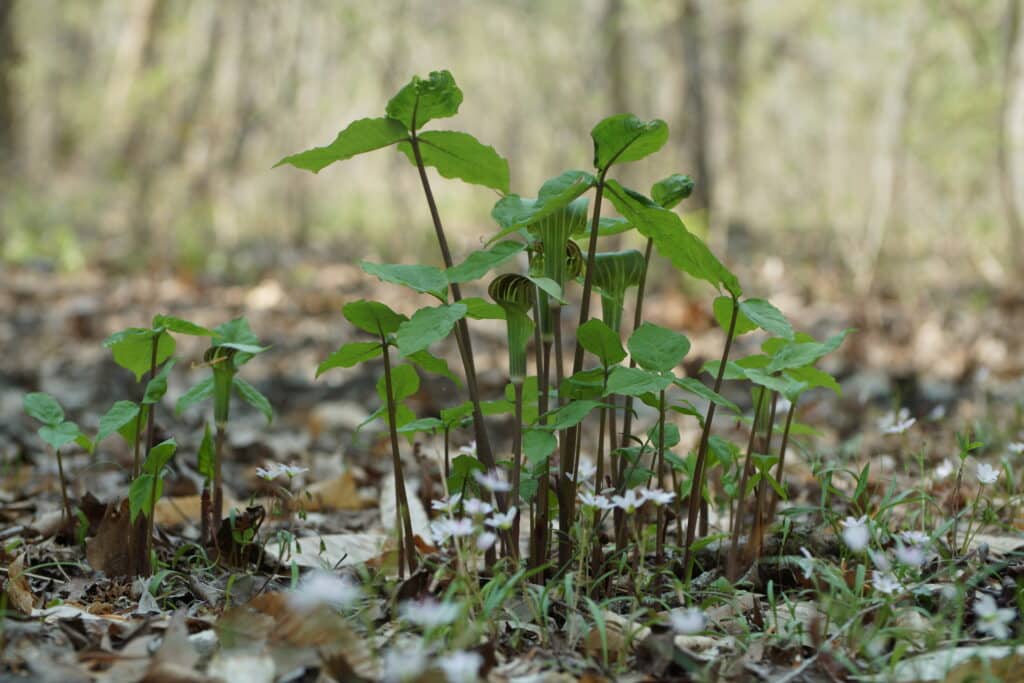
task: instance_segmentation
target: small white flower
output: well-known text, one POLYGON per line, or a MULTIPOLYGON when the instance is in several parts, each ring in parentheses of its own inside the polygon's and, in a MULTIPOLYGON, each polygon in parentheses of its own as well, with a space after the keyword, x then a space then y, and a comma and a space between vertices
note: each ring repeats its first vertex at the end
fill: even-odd
POLYGON ((896 559, 902 564, 913 567, 919 567, 925 563, 925 554, 923 548, 917 545, 905 545, 898 543, 895 552, 896 559))
POLYGON ((641 495, 646 501, 650 501, 659 506, 671 503, 675 496, 673 492, 664 491, 660 489, 641 490, 641 495))
POLYGON ((922 547, 927 547, 930 543, 930 537, 924 532, 917 530, 910 530, 901 532, 901 537, 903 541, 909 544, 922 547))
POLYGON ((471 535, 475 529, 472 520, 467 518, 451 519, 438 519, 431 523, 430 528, 435 542, 442 543, 453 537, 457 538, 471 535))
POLYGON ((266 480, 271 481, 282 475, 286 475, 290 479, 298 475, 310 471, 306 468, 291 465, 278 463, 270 463, 267 468, 256 467, 256 472, 257 476, 266 480))
POLYGON ((849 516, 840 522, 843 527, 842 537, 847 546, 855 552, 860 552, 866 548, 870 539, 870 535, 867 524, 867 516, 856 518, 849 516))
POLYGON ((421 601, 409 601, 402 604, 399 611, 402 618, 415 625, 426 628, 431 628, 450 624, 458 618, 460 613, 460 607, 453 603, 442 603, 432 599, 426 599, 421 601))
POLYGON ((479 673, 483 660, 480 654, 470 651, 456 651, 444 655, 438 659, 439 664, 449 683, 472 683, 478 680, 479 673))
POLYGON ((993 484, 998 480, 1000 473, 1001 472, 987 463, 978 463, 976 473, 979 482, 984 485, 993 484))
POLYGON ((341 577, 326 571, 319 570, 306 575, 299 583, 295 590, 287 593, 288 602, 299 612, 309 612, 322 605, 342 609, 350 606, 361 597, 362 591, 359 586, 346 577, 341 577))
POLYGON ((578 492, 578 498, 584 506, 604 510, 610 510, 616 506, 605 496, 600 494, 595 494, 587 492, 578 492))
POLYGON ((889 558, 885 553, 869 549, 868 554, 872 561, 872 562, 877 569, 883 572, 888 572, 891 568, 891 564, 889 558))
POLYGON ((624 495, 612 495, 612 501, 615 506, 621 509, 627 514, 631 514, 644 504, 645 500, 642 494, 638 493, 635 489, 626 490, 624 495))
POLYGON ((1009 624, 1015 619, 1016 611, 1012 608, 999 608, 991 595, 979 592, 978 597, 973 606, 973 610, 978 617, 976 624, 978 630, 1001 640, 1009 638, 1011 634, 1009 624))
POLYGON ((907 408, 902 408, 897 412, 891 412, 879 419, 877 424, 880 431, 884 434, 902 434, 916 422, 916 419, 911 417, 907 408))
POLYGON ((799 549, 804 558, 798 558, 797 561, 800 566, 805 579, 810 580, 813 576, 813 574, 815 559, 806 547, 801 546, 799 549))
POLYGON ((500 471, 493 470, 487 473, 482 473, 478 471, 474 471, 473 475, 478 484, 491 491, 496 492, 506 492, 511 491, 511 485, 500 471))
POLYGON ((776 405, 776 412, 780 415, 786 415, 793 405, 788 399, 784 398, 778 398, 776 405))
POLYGON ((468 455, 474 458, 478 457, 477 456, 477 444, 475 440, 472 440, 468 446, 463 446, 459 447, 458 452, 461 454, 468 455))
POLYGON ((474 517, 482 517, 487 515, 493 510, 493 506, 490 504, 477 498, 471 498, 463 502, 463 510, 464 514, 474 517))
POLYGON ((1009 451, 1015 454, 1019 455, 1024 453, 1024 442, 1010 442, 1007 447, 1009 451))
POLYGON ((947 415, 947 407, 943 404, 937 404, 928 412, 927 419, 932 422, 937 422, 942 420, 947 415))
POLYGON ((955 468, 952 462, 948 458, 944 458, 936 467, 934 473, 934 477, 937 482, 945 479, 955 472, 955 468))
POLYGON ((462 497, 461 493, 458 492, 448 497, 437 500, 433 500, 431 503, 432 510, 449 513, 449 514, 453 513, 462 497))
POLYGON ((424 672, 428 663, 426 654, 421 646, 416 645, 399 648, 392 648, 385 652, 382 668, 381 678, 388 683, 403 683, 416 679, 424 672))
POLYGON ((578 466, 575 478, 573 478, 572 473, 566 472, 565 476, 579 484, 587 482, 595 476, 597 472, 597 467, 588 461, 581 461, 578 466))
POLYGON ((669 618, 672 629, 677 633, 683 635, 690 635, 699 633, 705 629, 707 618, 706 614, 700 609, 695 607, 680 609, 674 610, 669 613, 669 618))
POLYGON ((511 528, 514 520, 518 511, 515 506, 511 506, 505 513, 497 512, 484 523, 488 526, 498 529, 506 530, 511 528))
POLYGON ((489 531, 483 531, 477 536, 476 543, 476 547, 481 551, 487 551, 495 544, 498 539, 497 535, 489 531))
POLYGON ((884 594, 891 595, 904 589, 902 584, 894 577, 890 574, 885 573, 875 570, 872 574, 872 582, 875 590, 884 594))

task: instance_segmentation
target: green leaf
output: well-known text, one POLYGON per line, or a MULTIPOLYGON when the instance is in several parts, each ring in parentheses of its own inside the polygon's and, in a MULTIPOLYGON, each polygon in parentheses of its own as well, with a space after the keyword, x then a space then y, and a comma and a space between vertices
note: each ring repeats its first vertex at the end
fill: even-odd
POLYGON ((506 314, 503 308, 499 305, 479 297, 465 297, 460 302, 467 306, 467 312, 466 317, 474 319, 485 319, 506 320, 506 314))
POLYGON ((364 271, 384 281, 408 287, 418 292, 430 294, 444 302, 448 286, 448 280, 443 271, 436 267, 416 264, 376 264, 361 260, 360 265, 364 271))
POLYGON ((527 199, 514 195, 507 195, 497 202, 492 210, 491 215, 503 229, 488 241, 488 245, 507 235, 534 224, 563 209, 596 184, 596 178, 588 172, 576 170, 569 170, 546 181, 539 190, 537 199, 527 199))
POLYGON ((523 449, 525 457, 532 467, 543 461, 554 452, 557 445, 557 439, 551 432, 540 429, 529 429, 524 432, 523 439, 523 449))
POLYGON ((408 132, 402 124, 393 118, 366 118, 354 121, 338 134, 333 142, 325 146, 313 148, 284 158, 275 164, 274 168, 287 164, 316 173, 334 162, 348 159, 360 154, 382 148, 408 138, 408 132))
MULTIPOLYGON (((213 346, 232 348, 246 354, 255 354, 263 352, 269 348, 260 345, 259 339, 251 329, 246 317, 239 317, 218 326, 213 330, 213 334, 211 338, 213 346)), ((240 364, 236 358, 236 366, 240 364)))
POLYGON ((690 196, 694 188, 694 181, 689 176, 681 174, 673 174, 655 183, 651 189, 651 197, 656 204, 666 209, 671 209, 690 196))
POLYGON ((168 376, 176 361, 172 359, 165 363, 158 374, 147 382, 142 402, 149 405, 158 403, 166 393, 167 387, 168 376))
POLYGON ((347 303, 342 309, 343 315, 351 324, 364 331, 379 336, 382 332, 386 335, 394 333, 402 322, 408 320, 407 316, 397 313, 385 304, 374 301, 358 300, 347 303))
POLYGON ((577 329, 577 340, 583 348, 599 358, 603 367, 608 367, 619 363, 627 356, 618 334, 602 321, 598 319, 590 319, 577 329))
POLYGON ((29 416, 46 425, 56 425, 62 422, 64 418, 64 412, 58 401, 48 394, 41 392, 34 392, 25 395, 23 402, 23 406, 25 411, 29 416))
POLYGON ((180 415, 184 410, 209 398, 213 395, 214 389, 214 381, 213 377, 207 377, 187 390, 178 400, 175 407, 175 412, 180 415))
POLYGON ((463 454, 454 458, 451 463, 451 471, 448 481, 448 490, 452 493, 462 492, 466 487, 475 485, 472 476, 474 471, 486 472, 486 467, 477 459, 467 454, 463 454))
POLYGON ((431 344, 448 336, 456 323, 465 316, 468 309, 463 303, 420 308, 409 321, 402 323, 397 332, 397 344, 400 352, 406 357, 418 351, 428 348, 431 344))
MULTIPOLYGON (((110 336, 104 342, 104 346, 111 349, 115 363, 135 374, 136 381, 140 381, 143 375, 151 370, 152 358, 152 342, 155 332, 151 330, 136 328, 131 328, 110 336)), ((160 331, 158 339, 156 361, 155 365, 159 366, 174 353, 176 345, 172 336, 165 331, 160 331)))
POLYGON ((343 345, 318 365, 315 377, 319 377, 322 373, 334 368, 348 368, 371 359, 379 357, 382 352, 382 346, 380 342, 353 342, 343 345))
POLYGON ((810 388, 816 388, 821 387, 831 389, 837 396, 841 395, 841 387, 835 378, 828 373, 813 366, 803 366, 805 367, 792 368, 785 371, 785 374, 794 380, 805 384, 810 388))
POLYGON ((552 299, 563 304, 568 304, 564 297, 564 293, 561 287, 552 279, 544 277, 538 277, 527 275, 527 279, 534 283, 537 288, 544 292, 552 299))
MULTIPOLYGON (((713 303, 713 314, 717 322, 723 331, 727 331, 730 325, 734 302, 732 296, 720 296, 715 299, 713 303)), ((744 315, 740 306, 734 329, 734 336, 737 337, 752 331, 758 329, 758 326, 744 315)))
POLYGON ((173 456, 176 451, 177 445, 174 439, 171 438, 157 444, 151 448, 143 464, 142 472, 154 475, 160 476, 163 469, 173 456))
POLYGON ((747 378, 756 385, 764 387, 783 395, 790 399, 794 398, 807 388, 804 384, 790 379, 776 376, 756 368, 745 368, 747 378))
POLYGON ((739 408, 736 404, 715 392, 698 380, 693 378, 678 378, 673 381, 681 389, 716 404, 737 414, 741 412, 739 408))
POLYGON ((130 422, 137 419, 139 410, 139 406, 133 402, 122 400, 115 403, 99 420, 99 430, 96 437, 97 443, 118 431, 130 422))
POLYGON ((415 420, 409 423, 403 425, 396 430, 400 433, 436 433, 443 428, 445 423, 440 418, 430 417, 415 420))
POLYGON ((578 424, 595 408, 604 404, 601 402, 593 400, 582 400, 569 403, 550 414, 550 419, 548 424, 542 425, 536 428, 550 431, 558 431, 570 428, 578 424))
POLYGON ((452 117, 456 114, 463 98, 462 93, 448 70, 432 71, 426 80, 414 75, 411 81, 390 99, 386 107, 388 117, 398 120, 408 130, 417 130, 432 119, 452 117))
POLYGON ((236 376, 233 379, 233 385, 235 390, 239 396, 253 407, 260 411, 265 417, 268 423, 272 422, 273 411, 268 399, 252 385, 240 377, 236 376))
POLYGON ((636 227, 639 232, 652 240, 659 253, 670 259, 674 267, 694 277, 708 282, 717 288, 722 287, 738 297, 742 292, 738 279, 717 259, 704 242, 688 231, 679 216, 673 212, 660 207, 641 195, 625 188, 612 179, 605 183, 607 196, 619 212, 636 227))
POLYGON ((639 160, 659 150, 667 141, 669 132, 667 124, 659 119, 645 122, 630 114, 619 114, 603 119, 592 129, 591 134, 594 144, 594 167, 603 171, 614 163, 625 163, 639 160))
POLYGON ((441 375, 449 379, 457 385, 461 387, 461 380, 453 373, 452 373, 446 360, 433 355, 424 349, 409 355, 406 358, 417 365, 425 371, 435 374, 441 375))
MULTIPOLYGON (((500 156, 494 148, 483 144, 471 135, 463 132, 449 131, 428 131, 417 136, 423 165, 433 167, 444 177, 491 188, 506 194, 509 188, 509 166, 507 160, 500 156)), ((411 142, 401 142, 398 146, 399 151, 405 154, 412 164, 417 165, 411 142)))
POLYGON ((633 225, 625 219, 613 217, 599 217, 598 236, 605 237, 623 233, 633 229, 633 225))
POLYGON ((212 482, 215 477, 215 459, 216 455, 211 431, 209 423, 205 423, 204 435, 199 448, 197 456, 197 469, 207 482, 212 482))
POLYGON ((136 438, 136 427, 144 427, 148 418, 149 406, 143 405, 140 408, 140 415, 134 420, 130 420, 116 431, 124 440, 129 445, 134 445, 136 438))
POLYGON ((631 356, 640 366, 646 369, 666 372, 670 371, 678 365, 690 350, 690 342, 685 335, 656 325, 651 323, 645 322, 633 332, 627 342, 627 346, 631 356))
POLYGON ((765 331, 785 339, 793 339, 794 331, 790 323, 776 307, 764 299, 748 299, 740 302, 740 312, 750 321, 765 331))
POLYGON ((41 427, 38 431, 39 436, 54 449, 58 449, 69 443, 76 441, 81 434, 79 427, 74 422, 68 421, 64 421, 57 424, 48 425, 41 427))
POLYGON ((163 328, 170 332, 195 336, 212 336, 213 332, 207 328, 203 327, 191 322, 174 316, 156 315, 153 320, 152 327, 155 329, 163 328))
POLYGON ((658 374, 654 372, 637 368, 618 366, 611 371, 604 394, 606 396, 615 394, 622 395, 638 396, 650 392, 659 392, 668 387, 672 382, 672 377, 658 374))
MULTIPOLYGON (((396 403, 415 394, 419 390, 420 380, 418 373, 412 366, 404 364, 393 367, 391 372, 393 399, 396 403)), ((382 374, 376 385, 377 393, 381 400, 386 403, 388 399, 386 391, 386 377, 382 374)))
POLYGON ((774 373, 783 370, 805 366, 816 362, 839 347, 847 335, 853 329, 847 329, 823 342, 800 342, 788 344, 778 350, 773 356, 771 361, 765 369, 766 373, 774 373))
POLYGON ((163 482, 158 477, 155 483, 153 474, 142 474, 133 480, 129 488, 130 520, 133 525, 141 512, 148 517, 151 513, 155 502, 162 494, 163 482), (156 490, 154 499, 154 482, 156 490))
POLYGON ((469 255, 463 262, 446 270, 447 279, 451 283, 462 283, 480 278, 493 268, 499 265, 524 249, 525 245, 520 242, 509 240, 500 242, 489 249, 478 250, 469 255))
POLYGON ((560 397, 572 399, 592 399, 601 397, 605 386, 605 371, 602 367, 580 371, 564 379, 562 385, 559 389, 560 397))

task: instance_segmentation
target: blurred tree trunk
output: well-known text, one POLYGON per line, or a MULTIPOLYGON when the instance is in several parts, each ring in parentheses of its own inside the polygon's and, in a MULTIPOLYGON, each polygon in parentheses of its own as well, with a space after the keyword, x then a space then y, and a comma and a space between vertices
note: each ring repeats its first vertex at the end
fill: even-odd
POLYGON ((745 142, 742 115, 747 84, 747 74, 745 54, 748 31, 746 16, 747 0, 728 0, 717 5, 723 12, 720 32, 717 71, 720 75, 715 84, 716 101, 714 120, 722 120, 722 126, 715 126, 716 139, 714 147, 722 151, 715 164, 717 180, 715 189, 716 211, 710 217, 711 235, 717 237, 716 246, 724 252, 727 247, 729 232, 745 233, 748 229, 744 206, 744 191, 746 179, 745 142))
POLYGON ((14 0, 0 0, 0 173, 6 173, 14 166, 13 161, 16 154, 16 94, 13 81, 13 71, 18 59, 17 46, 14 21, 14 0))
POLYGON ((703 19, 700 0, 684 0, 680 23, 680 30, 683 42, 684 100, 679 128, 683 130, 690 174, 694 177, 695 187, 690 206, 694 209, 712 209, 714 179, 709 158, 709 145, 711 137, 710 123, 705 95, 706 89, 702 57, 703 47, 702 35, 703 19))
POLYGON ((608 78, 608 89, 611 106, 610 114, 625 113, 631 111, 626 74, 625 43, 625 35, 623 29, 623 0, 608 0, 602 20, 606 60, 605 68, 608 78))
POLYGON ((999 184, 1009 231, 1010 258, 1011 268, 1024 275, 1024 210, 1022 206, 1024 191, 1024 42, 1020 39, 1024 30, 1024 15, 1021 0, 1010 0, 1008 4, 1006 25, 1007 29, 1006 57, 1003 78, 1003 95, 1000 114, 1001 118, 998 160, 999 164, 999 184))

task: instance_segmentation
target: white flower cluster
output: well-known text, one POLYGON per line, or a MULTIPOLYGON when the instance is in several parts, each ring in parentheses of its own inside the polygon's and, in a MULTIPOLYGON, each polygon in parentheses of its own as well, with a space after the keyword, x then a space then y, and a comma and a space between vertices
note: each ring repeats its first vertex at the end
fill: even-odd
POLYGON ((647 502, 651 502, 657 506, 668 504, 675 498, 676 494, 658 489, 648 489, 640 487, 627 490, 621 495, 615 495, 597 494, 587 491, 578 492, 578 498, 584 507, 608 511, 615 509, 621 509, 627 514, 633 514, 647 502))
POLYGON ((432 666, 440 669, 448 683, 472 683, 479 680, 480 670, 483 664, 483 658, 479 653, 471 651, 455 651, 437 655, 432 663, 429 654, 420 642, 391 648, 385 652, 382 663, 381 680, 390 683, 403 683, 419 679, 432 666))
POLYGON ((339 576, 325 570, 318 570, 306 575, 298 584, 296 588, 286 594, 289 604, 298 612, 310 612, 322 606, 338 609, 344 609, 350 607, 362 597, 362 591, 361 587, 348 578, 339 576))
POLYGON ((911 417, 908 408, 900 408, 898 412, 894 411, 883 416, 877 423, 878 429, 884 434, 902 434, 915 424, 916 418, 911 417))
POLYGON ((286 475, 290 480, 298 475, 309 471, 309 469, 301 467, 279 463, 270 463, 266 468, 260 467, 255 468, 257 476, 268 481, 271 481, 282 475, 286 475))
POLYGON ((486 551, 498 541, 497 531, 510 530, 519 510, 513 505, 505 512, 496 511, 490 503, 477 498, 463 499, 460 494, 455 494, 448 498, 432 501, 431 509, 441 512, 443 516, 431 522, 430 529, 434 542, 440 545, 451 540, 474 538, 476 548, 481 551, 486 551))

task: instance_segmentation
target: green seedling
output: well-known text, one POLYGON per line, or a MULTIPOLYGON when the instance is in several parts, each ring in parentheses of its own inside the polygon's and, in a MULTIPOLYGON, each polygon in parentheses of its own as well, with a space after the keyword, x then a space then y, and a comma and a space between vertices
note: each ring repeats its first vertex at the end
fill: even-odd
POLYGON ((58 470, 61 486, 64 519, 67 523, 74 518, 68 494, 68 488, 60 449, 71 443, 75 443, 90 453, 93 448, 92 442, 81 431, 75 422, 65 419, 64 411, 56 399, 46 393, 36 392, 25 395, 23 402, 25 413, 42 424, 37 433, 43 440, 53 448, 58 465, 58 470))

